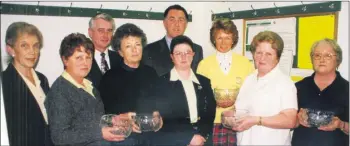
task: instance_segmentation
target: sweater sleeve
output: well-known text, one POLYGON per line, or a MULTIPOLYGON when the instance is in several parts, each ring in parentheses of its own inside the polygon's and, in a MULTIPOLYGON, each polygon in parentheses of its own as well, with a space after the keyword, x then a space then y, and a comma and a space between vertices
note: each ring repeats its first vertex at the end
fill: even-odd
POLYGON ((65 94, 64 93, 65 89, 57 88, 53 88, 48 94, 45 103, 47 110, 50 127, 51 136, 53 141, 55 145, 72 145, 77 144, 94 142, 102 139, 102 132, 100 127, 94 122, 89 121, 82 123, 78 123, 84 125, 80 126, 86 128, 75 129, 72 125, 72 121, 75 117, 72 106, 68 99, 69 98, 74 98, 70 96, 65 94))

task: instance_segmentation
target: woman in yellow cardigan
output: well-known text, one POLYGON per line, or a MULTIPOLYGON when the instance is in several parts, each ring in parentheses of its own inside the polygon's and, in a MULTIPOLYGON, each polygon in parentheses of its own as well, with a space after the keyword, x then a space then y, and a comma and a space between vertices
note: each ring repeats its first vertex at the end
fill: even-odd
MULTIPOLYGON (((233 52, 232 50, 236 45, 238 41, 238 33, 237 28, 233 22, 228 19, 217 19, 213 24, 210 30, 210 38, 212 45, 216 48, 216 53, 212 55, 207 57, 200 62, 197 70, 198 74, 200 74, 210 79, 213 90, 220 89, 233 89, 233 96, 230 97, 232 101, 234 101, 243 82, 248 75, 253 72, 254 68, 252 64, 247 58, 243 56, 233 52)), ((227 103, 223 103, 217 100, 216 117, 215 115, 213 134, 213 141, 214 145, 236 145, 236 133, 229 129, 224 128, 221 124, 221 113, 233 107, 234 102, 227 103)))

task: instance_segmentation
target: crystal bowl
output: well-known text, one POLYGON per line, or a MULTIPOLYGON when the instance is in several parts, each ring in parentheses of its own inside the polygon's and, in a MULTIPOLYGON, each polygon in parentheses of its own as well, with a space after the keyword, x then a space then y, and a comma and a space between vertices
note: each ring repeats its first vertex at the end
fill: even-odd
POLYGON ((327 125, 331 122, 333 117, 334 117, 334 112, 321 110, 317 109, 314 109, 308 108, 304 110, 306 110, 307 117, 307 123, 312 127, 318 127, 327 125))
POLYGON ((112 127, 111 133, 112 133, 116 135, 122 135, 126 137, 127 137, 131 134, 132 130, 132 119, 131 119, 127 117, 123 117, 118 115, 110 114, 106 114, 108 115, 104 115, 101 117, 100 124, 101 127, 112 127))
POLYGON ((227 110, 223 112, 222 111, 221 118, 221 122, 223 126, 227 128, 232 129, 232 128, 237 126, 237 121, 244 117, 245 117, 249 115, 249 111, 244 109, 229 109, 231 110, 227 110))
POLYGON ((156 131, 160 129, 161 123, 161 117, 160 115, 146 114, 137 114, 134 118, 135 122, 139 127, 142 132, 156 131))

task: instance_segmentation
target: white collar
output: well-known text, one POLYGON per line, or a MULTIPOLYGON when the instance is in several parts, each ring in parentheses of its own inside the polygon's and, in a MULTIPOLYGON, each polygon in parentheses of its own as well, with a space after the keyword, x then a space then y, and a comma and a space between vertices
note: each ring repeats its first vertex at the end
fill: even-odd
MULTIPOLYGON (((109 46, 108 49, 107 47, 103 53, 105 53, 105 56, 109 56, 108 55, 109 46)), ((99 51, 95 49, 95 55, 98 54, 100 56, 102 52, 99 51)))
POLYGON ((26 83, 29 83, 36 87, 41 87, 40 84, 41 82, 36 73, 34 69, 32 68, 31 70, 32 74, 35 84, 35 85, 30 81, 29 80, 29 79, 24 76, 21 72, 17 70, 17 67, 16 69, 18 73, 19 73, 23 80, 25 80, 26 83))
POLYGON ((276 65, 273 69, 262 77, 258 77, 258 69, 255 70, 254 74, 257 80, 273 80, 279 72, 281 72, 278 65, 276 65))
POLYGON ((229 50, 228 52, 224 53, 217 51, 216 52, 217 57, 220 59, 224 59, 224 60, 232 58, 232 52, 233 54, 232 50, 233 49, 229 50))
MULTIPOLYGON (((175 81, 179 80, 181 81, 185 81, 185 79, 182 79, 179 75, 176 69, 175 68, 174 66, 170 73, 170 81, 175 81)), ((192 70, 191 68, 191 73, 189 79, 187 79, 198 84, 200 84, 196 76, 192 70)))

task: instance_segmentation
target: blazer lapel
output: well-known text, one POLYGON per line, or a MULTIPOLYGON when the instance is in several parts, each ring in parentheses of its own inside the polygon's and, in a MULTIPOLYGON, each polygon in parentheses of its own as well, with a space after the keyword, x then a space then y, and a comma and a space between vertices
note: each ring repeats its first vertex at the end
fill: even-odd
POLYGON ((95 59, 93 59, 92 67, 91 71, 93 69, 97 71, 95 72, 98 72, 101 76, 102 74, 102 73, 99 67, 98 66, 98 65, 95 59))
POLYGON ((160 41, 160 44, 161 48, 160 46, 161 51, 159 52, 166 52, 166 53, 170 54, 170 50, 169 52, 170 49, 167 44, 165 37, 160 41))

